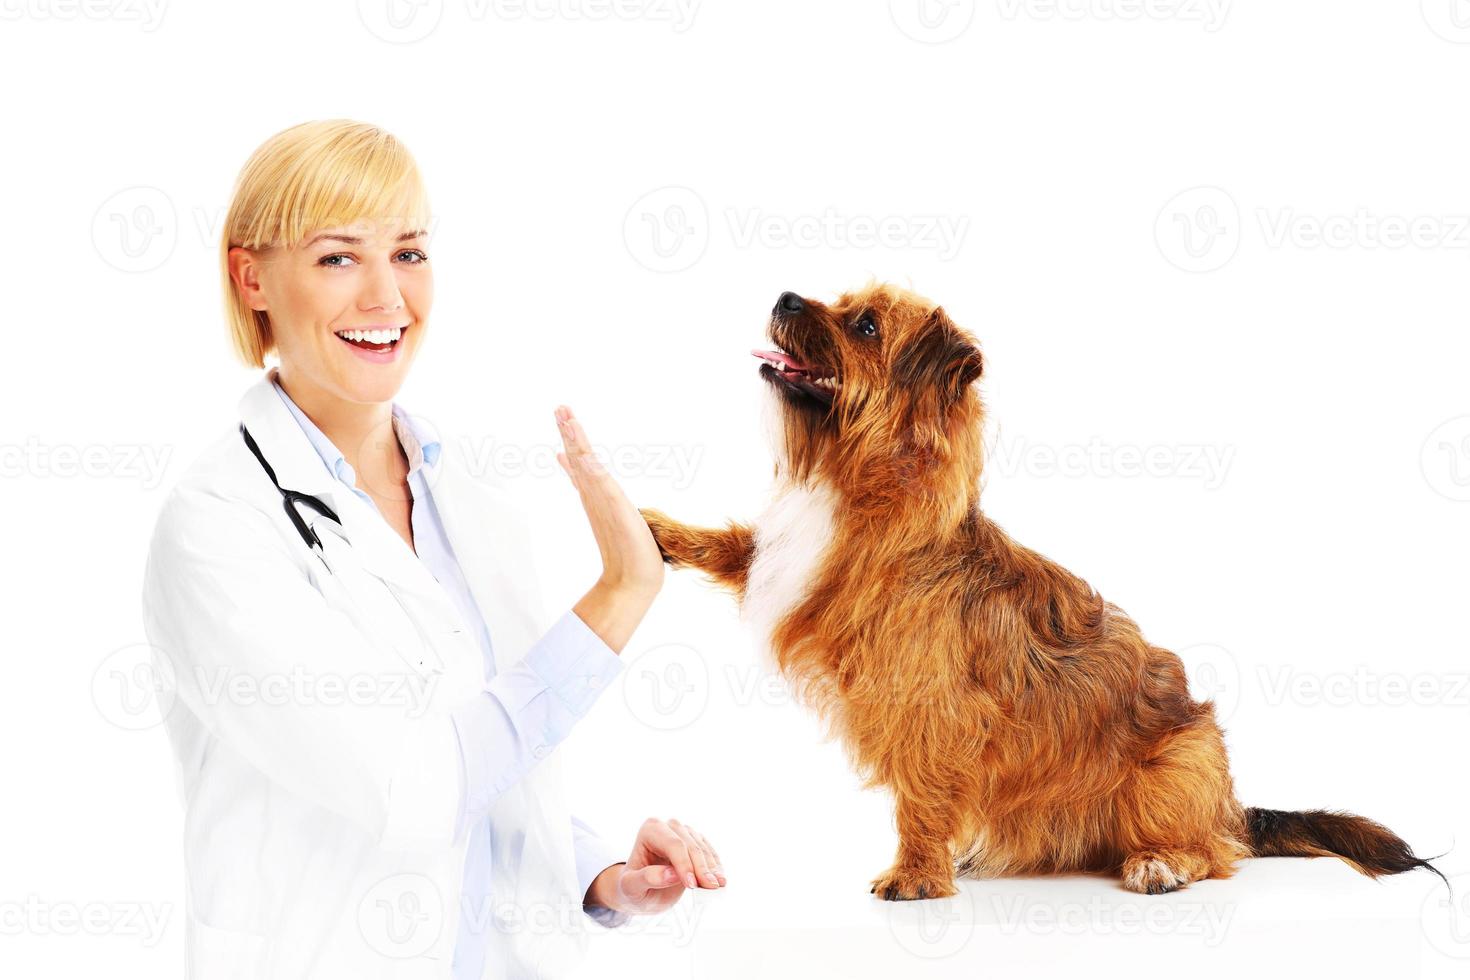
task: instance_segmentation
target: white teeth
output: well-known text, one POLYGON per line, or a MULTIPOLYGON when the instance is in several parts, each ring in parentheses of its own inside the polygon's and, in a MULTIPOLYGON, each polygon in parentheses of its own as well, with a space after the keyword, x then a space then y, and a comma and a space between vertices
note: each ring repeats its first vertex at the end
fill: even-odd
POLYGON ((384 344, 401 340, 402 328, 396 327, 384 330, 363 331, 359 330, 338 331, 337 335, 347 340, 377 344, 384 344))

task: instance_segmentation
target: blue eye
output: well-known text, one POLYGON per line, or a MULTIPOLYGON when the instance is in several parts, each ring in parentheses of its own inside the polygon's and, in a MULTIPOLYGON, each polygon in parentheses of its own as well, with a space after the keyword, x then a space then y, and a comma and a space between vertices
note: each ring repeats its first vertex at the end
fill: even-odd
MULTIPOLYGON (((343 253, 336 253, 322 257, 318 264, 332 268, 345 268, 349 264, 355 264, 357 260, 353 256, 343 253), (333 260, 345 260, 340 262, 333 260)), ((421 264, 428 261, 428 256, 420 249, 407 249, 396 254, 395 258, 402 260, 406 256, 413 256, 402 264, 421 264)))

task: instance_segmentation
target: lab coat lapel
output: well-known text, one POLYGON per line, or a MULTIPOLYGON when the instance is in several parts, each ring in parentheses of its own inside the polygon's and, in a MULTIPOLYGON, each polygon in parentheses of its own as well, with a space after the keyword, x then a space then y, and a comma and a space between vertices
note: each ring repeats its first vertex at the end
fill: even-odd
MULTIPOLYGON (((317 496, 337 513, 355 559, 368 571, 405 589, 436 598, 442 595, 441 587, 406 542, 391 527, 380 512, 343 485, 329 471, 272 384, 278 368, 273 367, 240 399, 239 414, 275 472, 281 487, 317 496)), ((315 523, 315 514, 301 508, 308 522, 315 523)))
POLYGON ((243 394, 238 405, 238 414, 273 470, 281 487, 317 496, 335 510, 346 491, 326 468, 299 425, 274 389, 273 380, 277 369, 273 367, 243 394))
POLYGON ((539 594, 526 584, 531 573, 525 551, 526 534, 503 491, 475 477, 455 448, 446 441, 441 445, 440 464, 432 491, 447 535, 490 635, 498 674, 519 661, 540 633, 539 594))

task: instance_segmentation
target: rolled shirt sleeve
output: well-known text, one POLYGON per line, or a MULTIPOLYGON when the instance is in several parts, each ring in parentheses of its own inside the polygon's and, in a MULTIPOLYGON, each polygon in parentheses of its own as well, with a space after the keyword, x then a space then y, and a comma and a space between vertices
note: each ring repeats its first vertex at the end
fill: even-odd
POLYGON ((481 695, 455 708, 451 716, 460 749, 462 802, 456 834, 457 840, 472 821, 482 817, 497 797, 517 781, 567 737, 573 727, 623 669, 623 662, 571 609, 563 615, 517 664, 487 681, 481 695))

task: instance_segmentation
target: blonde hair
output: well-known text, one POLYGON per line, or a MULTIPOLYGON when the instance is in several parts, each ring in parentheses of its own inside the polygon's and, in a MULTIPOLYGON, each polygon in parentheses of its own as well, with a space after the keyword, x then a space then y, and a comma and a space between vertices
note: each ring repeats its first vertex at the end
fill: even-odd
POLYGON ((430 217, 428 197, 415 161, 401 141, 377 126, 345 119, 309 121, 276 133, 255 151, 238 175, 221 235, 220 253, 227 322, 235 353, 249 367, 261 368, 276 346, 267 312, 251 309, 232 280, 229 265, 229 248, 239 246, 254 249, 298 245, 308 233, 321 228, 347 225, 367 219, 406 222, 404 230, 428 228, 430 217))

